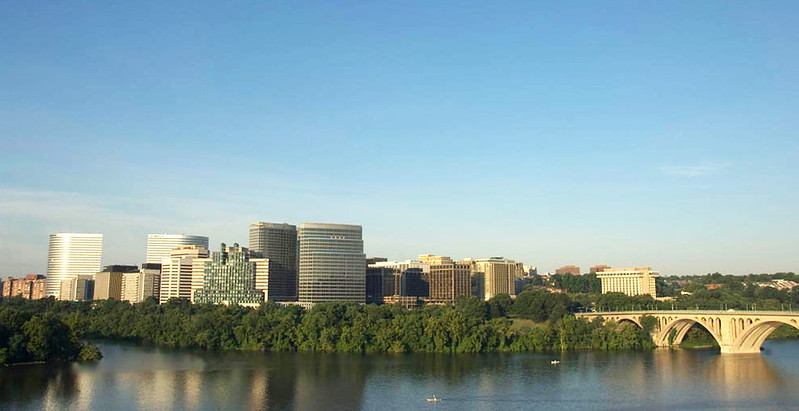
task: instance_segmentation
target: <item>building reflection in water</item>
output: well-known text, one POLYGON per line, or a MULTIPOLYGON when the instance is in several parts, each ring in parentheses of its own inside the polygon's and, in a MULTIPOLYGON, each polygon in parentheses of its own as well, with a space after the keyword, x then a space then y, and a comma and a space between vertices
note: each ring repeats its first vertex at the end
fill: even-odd
POLYGON ((795 391, 799 347, 794 342, 780 358, 761 356, 729 356, 707 351, 601 352, 458 355, 419 354, 370 356, 331 354, 170 351, 144 347, 102 346, 106 358, 97 364, 62 364, 34 365, 0 368, 0 408, 23 409, 67 409, 86 410, 111 408, 164 409, 246 409, 250 410, 381 409, 407 404, 424 404, 425 395, 447 396, 447 403, 461 404, 471 409, 495 409, 499 402, 510 407, 576 408, 600 404, 613 404, 621 408, 640 408, 652 403, 679 408, 708 408, 740 405, 753 407, 782 404, 797 398, 795 391), (562 359, 559 366, 549 365, 552 358, 562 359))

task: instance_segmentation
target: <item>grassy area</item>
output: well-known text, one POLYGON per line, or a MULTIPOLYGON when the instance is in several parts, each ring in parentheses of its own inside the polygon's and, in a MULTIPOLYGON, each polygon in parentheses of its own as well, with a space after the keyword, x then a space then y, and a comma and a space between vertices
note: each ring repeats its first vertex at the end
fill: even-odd
POLYGON ((530 330, 537 327, 541 327, 546 325, 546 323, 537 323, 532 320, 528 319, 520 318, 511 318, 511 330, 517 331, 526 330, 530 330))
POLYGON ((719 347, 717 343, 713 340, 714 341, 684 341, 680 344, 680 348, 687 349, 700 349, 715 348, 719 347))

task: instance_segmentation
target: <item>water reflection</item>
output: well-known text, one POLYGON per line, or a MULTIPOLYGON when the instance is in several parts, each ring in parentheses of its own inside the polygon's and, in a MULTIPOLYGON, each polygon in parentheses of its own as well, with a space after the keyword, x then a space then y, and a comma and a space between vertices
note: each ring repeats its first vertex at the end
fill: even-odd
POLYGON ((106 359, 95 365, 69 364, 16 366, 0 369, 0 409, 127 409, 192 410, 199 409, 302 410, 405 409, 426 406, 424 399, 433 393, 446 398, 437 409, 528 409, 536 406, 578 409, 604 407, 633 409, 652 406, 686 408, 770 407, 782 408, 799 400, 799 395, 794 388, 799 382, 799 342, 788 342, 774 348, 774 353, 761 356, 722 356, 716 352, 659 350, 652 352, 461 355, 440 355, 426 354, 385 356, 279 353, 218 353, 175 351, 153 348, 118 345, 101 345, 106 359), (558 367, 549 363, 554 357, 562 361, 558 367))

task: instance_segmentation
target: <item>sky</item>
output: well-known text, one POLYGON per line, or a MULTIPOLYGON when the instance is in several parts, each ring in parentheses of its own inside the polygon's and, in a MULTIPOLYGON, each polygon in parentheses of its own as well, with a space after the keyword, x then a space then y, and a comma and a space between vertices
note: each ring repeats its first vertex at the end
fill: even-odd
POLYGON ((77 1, 53 2, 6 1, 0 11, 0 276, 46 272, 49 235, 56 232, 103 232, 105 264, 139 264, 144 260, 146 233, 184 233, 210 236, 211 245, 248 241, 248 224, 255 221, 352 223, 363 225, 366 255, 402 259, 428 253, 461 257, 505 256, 549 272, 563 265, 651 266, 665 275, 721 273, 740 274, 799 270, 799 1, 544 2, 426 1, 103 2, 77 1))

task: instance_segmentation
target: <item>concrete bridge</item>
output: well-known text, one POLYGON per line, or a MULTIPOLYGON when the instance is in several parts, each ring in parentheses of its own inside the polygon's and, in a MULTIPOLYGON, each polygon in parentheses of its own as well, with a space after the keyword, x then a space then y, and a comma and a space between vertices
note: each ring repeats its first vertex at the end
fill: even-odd
POLYGON ((641 319, 644 315, 656 318, 656 324, 652 332, 652 339, 658 347, 666 347, 679 345, 691 327, 697 323, 706 329, 715 339, 724 354, 737 354, 760 353, 760 347, 770 333, 785 324, 799 329, 799 312, 753 311, 639 311, 575 313, 578 318, 585 318, 591 320, 601 316, 605 321, 614 321, 621 324, 628 322, 642 328, 641 319))

